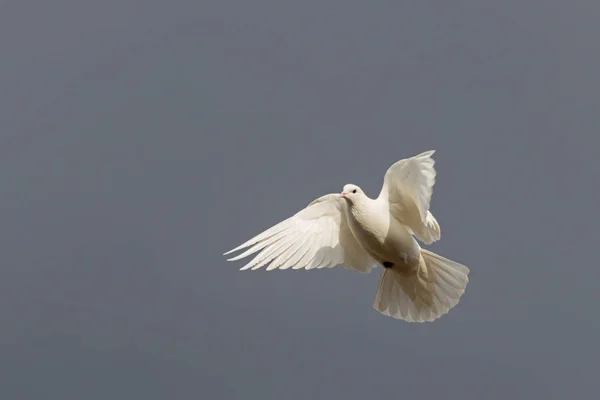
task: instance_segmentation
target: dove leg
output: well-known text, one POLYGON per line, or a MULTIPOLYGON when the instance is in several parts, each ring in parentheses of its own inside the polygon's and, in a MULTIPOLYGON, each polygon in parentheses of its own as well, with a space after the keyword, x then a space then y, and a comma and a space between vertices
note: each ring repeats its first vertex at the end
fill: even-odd
MULTIPOLYGON (((395 267, 393 262, 385 261, 386 262, 382 262, 383 267, 387 269, 395 267)), ((404 264, 407 264, 409 260, 408 259, 408 255, 405 253, 401 253, 400 256, 404 264)))

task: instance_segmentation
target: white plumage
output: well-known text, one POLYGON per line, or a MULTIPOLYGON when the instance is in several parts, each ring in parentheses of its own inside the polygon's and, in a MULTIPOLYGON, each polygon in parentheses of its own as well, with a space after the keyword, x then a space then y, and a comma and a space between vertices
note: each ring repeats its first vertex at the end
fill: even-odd
POLYGON ((468 283, 469 268, 421 248, 415 238, 426 244, 439 240, 441 233, 439 224, 429 210, 431 197, 436 175, 432 156, 435 151, 428 151, 413 157, 396 162, 386 172, 383 186, 377 199, 369 199, 357 185, 345 185, 341 194, 328 194, 317 199, 291 217, 270 228, 225 254, 249 248, 242 253, 228 260, 235 261, 257 253, 241 270, 258 269, 266 265, 268 270, 293 268, 298 269, 330 268, 340 264, 364 273, 379 265, 384 266, 374 300, 373 307, 385 315, 411 322, 433 321, 446 313, 458 303, 468 283))

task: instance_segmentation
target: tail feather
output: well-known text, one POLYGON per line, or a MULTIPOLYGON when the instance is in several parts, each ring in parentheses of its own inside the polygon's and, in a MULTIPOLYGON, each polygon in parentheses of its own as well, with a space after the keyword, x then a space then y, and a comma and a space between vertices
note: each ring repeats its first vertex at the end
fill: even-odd
POLYGON ((438 319, 458 303, 466 288, 469 281, 468 276, 470 271, 466 266, 450 260, 424 249, 421 249, 421 258, 418 271, 414 272, 401 271, 391 268, 384 269, 380 278, 373 306, 377 310, 385 315, 411 322, 428 322, 438 319))

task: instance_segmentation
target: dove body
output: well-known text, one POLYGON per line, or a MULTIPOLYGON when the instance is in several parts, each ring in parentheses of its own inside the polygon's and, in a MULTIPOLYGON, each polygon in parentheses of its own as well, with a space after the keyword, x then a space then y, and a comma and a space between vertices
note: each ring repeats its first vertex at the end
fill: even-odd
POLYGON ((345 214, 349 228, 358 242, 371 257, 386 268, 403 268, 407 267, 417 268, 420 260, 420 254, 421 248, 406 226, 397 221, 389 211, 388 204, 380 199, 370 199, 357 185, 345 185, 341 196, 346 201, 345 214))

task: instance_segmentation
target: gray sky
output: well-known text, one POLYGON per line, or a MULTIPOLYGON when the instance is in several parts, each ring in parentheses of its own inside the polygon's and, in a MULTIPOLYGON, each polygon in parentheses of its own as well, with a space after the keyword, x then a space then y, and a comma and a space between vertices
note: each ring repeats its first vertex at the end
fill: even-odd
POLYGON ((0 181, 1 185, 0 398, 5 399, 384 399, 539 399, 592 398, 598 394, 600 273, 597 255, 598 241, 600 90, 600 1, 455 1, 451 2, 279 1, 0 1, 0 181), (240 272, 241 263, 226 263, 222 253, 293 213, 319 195, 338 191, 350 181, 376 196, 386 169, 393 161, 435 148, 438 174, 431 207, 442 227, 442 239, 430 249, 471 267, 471 282, 459 306, 433 324, 409 324, 382 316, 371 307, 379 272, 365 275, 341 269, 312 271, 240 272))

